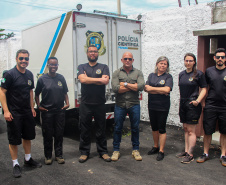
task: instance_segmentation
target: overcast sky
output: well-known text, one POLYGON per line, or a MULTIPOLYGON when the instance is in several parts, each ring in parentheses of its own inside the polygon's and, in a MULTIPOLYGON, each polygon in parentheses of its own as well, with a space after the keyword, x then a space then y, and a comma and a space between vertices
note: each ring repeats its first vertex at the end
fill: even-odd
MULTIPOLYGON (((76 4, 82 4, 83 7, 81 11, 92 13, 94 9, 95 10, 105 11, 110 12, 117 13, 117 0, 19 0, 0 0, 0 28, 3 28, 7 30, 7 32, 13 32, 17 33, 24 29, 49 19, 53 18, 73 9, 76 9, 76 4)), ((121 0, 121 13, 126 15, 137 14, 146 12, 157 9, 164 9, 174 7, 178 7, 178 0, 121 0)), ((217 0, 198 0, 198 4, 212 2, 217 0)), ((188 6, 188 0, 181 0, 182 4, 182 7, 188 6)), ((195 0, 190 0, 190 5, 195 5, 195 0)))

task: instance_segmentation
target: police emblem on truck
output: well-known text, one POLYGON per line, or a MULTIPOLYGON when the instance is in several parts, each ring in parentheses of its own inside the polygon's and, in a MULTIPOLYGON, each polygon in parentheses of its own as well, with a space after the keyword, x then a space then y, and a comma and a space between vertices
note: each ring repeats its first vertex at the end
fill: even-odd
POLYGON ((96 46, 98 50, 98 52, 100 56, 105 54, 106 50, 106 46, 104 46, 104 39, 103 41, 104 34, 101 32, 93 32, 89 30, 86 33, 87 40, 86 38, 85 52, 86 50, 87 52, 87 48, 92 45, 96 46))

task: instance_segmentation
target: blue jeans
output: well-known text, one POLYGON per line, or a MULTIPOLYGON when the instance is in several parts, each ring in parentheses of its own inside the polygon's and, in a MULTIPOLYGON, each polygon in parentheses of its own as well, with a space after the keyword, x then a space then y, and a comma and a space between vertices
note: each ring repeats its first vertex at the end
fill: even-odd
POLYGON ((120 145, 122 134, 123 123, 128 112, 129 116, 131 125, 131 130, 132 134, 131 138, 133 149, 134 150, 139 150, 139 132, 140 114, 140 105, 138 104, 139 105, 134 105, 134 106, 128 109, 119 107, 120 106, 115 105, 115 109, 114 113, 115 121, 114 135, 113 139, 114 139, 113 143, 113 147, 114 151, 119 151, 120 149, 120 145))

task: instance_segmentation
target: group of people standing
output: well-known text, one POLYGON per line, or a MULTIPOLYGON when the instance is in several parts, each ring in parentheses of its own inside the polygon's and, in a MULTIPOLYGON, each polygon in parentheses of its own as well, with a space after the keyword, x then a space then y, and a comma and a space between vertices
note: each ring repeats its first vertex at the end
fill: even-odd
MULTIPOLYGON (((22 142, 25 153, 24 165, 32 167, 42 167, 42 164, 34 160, 31 156, 31 140, 35 139, 35 126, 36 124, 34 118, 36 115, 36 111, 34 110, 33 97, 34 80, 33 75, 28 69, 26 69, 29 63, 29 51, 22 49, 17 51, 16 56, 16 66, 4 74, 1 84, 0 97, 4 113, 4 117, 7 123, 7 128, 10 152, 13 163, 13 176, 17 178, 21 176, 21 168, 18 159, 18 147, 22 142)), ((58 68, 58 59, 55 57, 49 57, 47 65, 49 72, 39 77, 35 91, 35 98, 37 107, 41 112, 42 122, 42 129, 45 160, 45 164, 52 164, 53 140, 54 139, 55 160, 60 164, 65 163, 63 156, 63 137, 65 121, 65 111, 69 106, 69 102, 67 93, 68 91, 67 85, 64 77, 56 72, 58 68), (42 93, 42 100, 40 103, 39 96, 42 93)))
MULTIPOLYGON (((139 92, 143 90, 148 93, 148 109, 154 145, 147 155, 158 154, 156 160, 160 161, 164 159, 164 149, 166 141, 166 124, 170 106, 170 93, 173 87, 173 79, 169 72, 169 59, 164 56, 158 58, 156 64, 155 71, 149 75, 145 85, 143 74, 140 70, 133 67, 134 58, 132 52, 125 52, 122 57, 121 61, 123 66, 114 72, 112 76, 112 89, 116 96, 115 113, 115 126, 113 136, 113 153, 111 157, 108 155, 106 135, 105 134, 106 123, 105 110, 105 87, 109 82, 110 78, 110 74, 108 66, 97 62, 98 58, 98 50, 96 46, 89 46, 87 50, 88 63, 82 64, 78 66, 77 74, 78 78, 81 83, 81 102, 79 110, 79 115, 80 143, 79 148, 81 155, 79 159, 80 164, 86 162, 89 158, 91 145, 92 120, 94 117, 96 130, 96 141, 97 151, 102 159, 107 162, 114 161, 118 161, 120 154, 120 147, 123 124, 128 113, 131 125, 132 156, 138 161, 142 160, 139 150, 139 137, 140 107, 139 92)), ((210 143, 218 121, 220 134, 221 152, 220 160, 222 165, 226 167, 226 68, 225 70, 226 53, 225 49, 220 48, 215 51, 214 58, 216 65, 207 69, 205 74, 195 68, 197 64, 195 55, 191 53, 187 53, 184 57, 184 64, 186 69, 179 74, 180 101, 179 116, 185 132, 185 150, 176 156, 182 159, 181 163, 189 163, 194 160, 193 153, 196 142, 196 138, 195 129, 202 111, 202 107, 204 107, 204 116, 203 127, 205 132, 204 139, 204 154, 196 160, 199 164, 209 159, 208 154, 210 143)), ((0 98, 4 112, 4 116, 7 123, 7 127, 10 153, 13 161, 13 173, 14 177, 21 177, 21 170, 17 156, 18 151, 17 146, 23 143, 23 147, 25 151, 24 164, 33 167, 41 167, 42 165, 31 158, 31 140, 35 138, 35 123, 34 118, 36 114, 33 103, 33 91, 34 85, 33 74, 25 68, 29 65, 29 51, 21 49, 17 52, 16 57, 17 66, 5 73, 1 83, 0 94, 0 98)), ((44 150, 45 160, 45 164, 49 165, 53 163, 52 154, 54 144, 55 156, 55 160, 60 164, 64 164, 63 151, 63 135, 65 123, 65 110, 69 107, 68 90, 67 83, 63 76, 57 73, 59 63, 57 57, 49 57, 47 65, 49 71, 38 79, 35 91, 35 100, 38 108, 41 113, 44 150), (42 100, 38 99, 40 94, 42 95, 42 100)))
MULTIPOLYGON (((209 159, 208 155, 213 133, 215 132, 217 123, 218 123, 220 135, 221 153, 220 160, 222 165, 226 167, 226 71, 225 67, 226 55, 226 50, 223 48, 218 48, 215 52, 214 57, 215 65, 206 70, 205 74, 202 72, 196 69, 197 62, 194 54, 190 53, 185 54, 184 59, 184 65, 186 69, 179 74, 179 81, 178 83, 180 91, 180 101, 179 112, 180 122, 183 123, 185 142, 185 148, 183 152, 176 155, 178 158, 182 158, 182 163, 189 163, 194 160, 193 152, 196 142, 196 125, 197 125, 203 108, 204 117, 203 115, 204 141, 204 153, 195 162, 202 163, 209 159)), ((164 149, 166 138, 166 122, 170 106, 170 99, 169 94, 172 89, 173 85, 172 77, 169 73, 169 60, 165 57, 159 57, 156 63, 155 73, 150 74, 144 90, 149 93, 148 96, 148 104, 150 121, 152 128, 152 132, 154 143, 154 145, 148 153, 150 155, 158 153, 156 160, 161 161, 164 157, 164 149)))

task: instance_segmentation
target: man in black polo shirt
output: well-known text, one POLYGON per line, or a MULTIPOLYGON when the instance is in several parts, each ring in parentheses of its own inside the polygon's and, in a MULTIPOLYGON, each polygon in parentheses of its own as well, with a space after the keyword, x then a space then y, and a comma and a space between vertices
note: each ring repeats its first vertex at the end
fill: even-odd
POLYGON ((92 121, 92 117, 94 117, 96 129, 96 139, 97 151, 102 159, 107 162, 111 162, 111 158, 108 156, 107 143, 105 133, 106 124, 105 123, 106 116, 105 107, 105 87, 109 82, 110 75, 108 66, 104 64, 97 63, 98 57, 98 49, 94 46, 89 46, 87 50, 88 63, 79 65, 78 68, 78 72, 77 76, 81 83, 81 104, 79 109, 80 115, 80 129, 81 133, 80 138, 80 144, 79 148, 81 153, 79 160, 80 163, 86 162, 90 154, 91 142, 91 135, 92 121))
POLYGON ((31 142, 35 137, 35 122, 33 117, 35 117, 36 113, 33 106, 33 90, 34 86, 33 75, 30 71, 26 69, 29 63, 29 51, 21 49, 17 51, 16 55, 16 59, 17 65, 13 68, 5 73, 1 85, 0 94, 0 98, 4 112, 4 117, 7 123, 7 128, 9 144, 9 148, 10 152, 13 162, 13 173, 14 177, 21 177, 21 169, 18 162, 18 149, 17 145, 21 145, 21 138, 25 153, 24 164, 33 167, 41 167, 42 165, 38 163, 31 158, 31 142))
POLYGON ((220 160, 222 165, 226 167, 226 70, 225 65, 226 57, 225 59, 226 54, 226 50, 223 48, 218 48, 215 52, 214 59, 216 63, 216 66, 213 66, 207 69, 205 74, 207 83, 209 86, 208 95, 205 102, 204 115, 203 125, 205 133, 204 138, 204 152, 202 156, 197 159, 197 163, 202 163, 209 159, 208 153, 212 138, 212 134, 215 132, 216 126, 216 122, 218 121, 220 135, 221 151, 221 155, 220 160))

